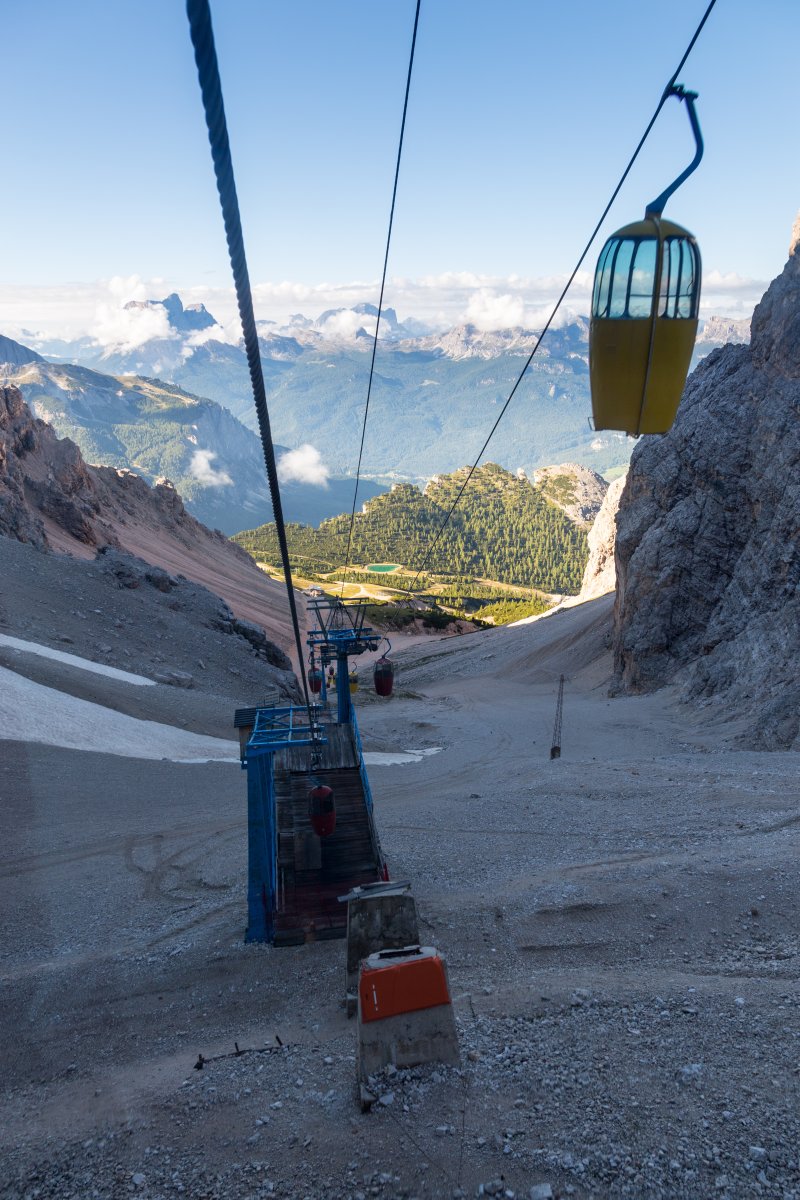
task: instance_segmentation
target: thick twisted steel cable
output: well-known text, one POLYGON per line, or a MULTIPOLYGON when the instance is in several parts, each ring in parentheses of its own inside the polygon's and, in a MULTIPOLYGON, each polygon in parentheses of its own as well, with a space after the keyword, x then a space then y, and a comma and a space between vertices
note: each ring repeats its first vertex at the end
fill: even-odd
POLYGON ((210 11, 208 0, 187 0, 186 7, 202 96, 217 186, 220 200, 260 433, 293 628, 301 682, 310 725, 314 725, 307 682, 303 667, 304 655, 292 579, 270 423, 237 195, 210 11))
MULTIPOLYGON (((374 374, 376 355, 382 311, 399 176, 416 42, 421 0, 417 0, 409 60, 402 116, 389 220, 382 275, 375 332, 373 342, 366 400, 361 435, 352 507, 351 511, 344 571, 345 576, 349 563, 365 438, 374 374)), ((344 577, 342 583, 341 595, 344 589, 344 577)))
POLYGON ((430 558, 509 406, 587 255, 598 233, 654 126, 664 105, 671 94, 678 76, 689 56, 717 0, 711 0, 676 69, 673 73, 641 138, 580 255, 579 259, 570 275, 491 429, 427 551, 408 590, 412 591, 430 558))

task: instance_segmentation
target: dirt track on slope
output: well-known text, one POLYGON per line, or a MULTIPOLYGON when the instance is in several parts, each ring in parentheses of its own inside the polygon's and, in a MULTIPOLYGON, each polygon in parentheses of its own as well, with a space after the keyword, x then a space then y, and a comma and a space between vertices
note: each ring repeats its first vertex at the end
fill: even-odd
MULTIPOLYGON (((7 1054, 0 1176, 8 1196, 385 1197, 527 1194, 534 1184, 549 1184, 554 1196, 705 1197, 800 1196, 800 948, 796 870, 800 820, 797 756, 730 750, 735 727, 703 723, 670 694, 609 700, 609 598, 525 626, 418 645, 400 655, 396 696, 388 703, 359 691, 359 718, 367 750, 444 747, 418 764, 371 770, 379 832, 394 876, 413 880, 424 937, 447 957, 461 1038, 463 1070, 424 1068, 380 1081, 384 1102, 362 1116, 354 1088, 355 1028, 343 1016, 343 942, 277 950, 242 944, 246 907, 246 781, 236 765, 176 765, 21 743, 2 743, 2 1036, 7 1054), (559 674, 567 676, 561 759, 548 758, 559 674), (235 1044, 261 1051, 192 1068, 198 1056, 232 1052, 235 1044)), ((207 683, 173 695, 183 727, 219 733, 210 710, 235 700, 221 660, 207 683)), ((118 701, 165 721, 163 689, 143 688, 118 701)), ((141 670, 136 654, 118 665, 141 670)), ((98 680, 106 704, 111 683, 98 680)))

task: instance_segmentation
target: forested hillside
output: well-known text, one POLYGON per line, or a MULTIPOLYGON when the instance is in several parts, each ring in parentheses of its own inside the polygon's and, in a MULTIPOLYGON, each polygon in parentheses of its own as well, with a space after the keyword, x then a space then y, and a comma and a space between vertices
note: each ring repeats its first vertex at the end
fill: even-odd
MULTIPOLYGON (((559 593, 578 592, 587 555, 585 532, 539 492, 527 478, 519 478, 493 463, 478 468, 425 567, 427 574, 482 578, 559 593)), ((453 473, 433 478, 423 492, 411 484, 402 484, 364 504, 364 511, 356 515, 349 562, 356 566, 389 561, 414 572, 422 563, 444 517, 449 510, 467 474, 467 467, 453 473)), ((332 572, 342 567, 346 559, 349 513, 323 521, 318 529, 294 523, 286 527, 293 568, 302 574, 332 572)), ((273 523, 238 534, 235 541, 266 563, 278 562, 278 545, 273 523)))

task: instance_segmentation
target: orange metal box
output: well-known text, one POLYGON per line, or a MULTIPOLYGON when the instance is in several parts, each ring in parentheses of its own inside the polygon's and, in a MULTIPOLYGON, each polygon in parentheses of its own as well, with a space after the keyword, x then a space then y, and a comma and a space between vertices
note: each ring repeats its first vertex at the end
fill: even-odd
POLYGON ((444 964, 434 948, 424 947, 399 957, 397 951, 392 958, 385 952, 371 955, 362 966, 359 983, 360 1013, 362 1022, 374 1021, 450 1003, 449 989, 444 964))

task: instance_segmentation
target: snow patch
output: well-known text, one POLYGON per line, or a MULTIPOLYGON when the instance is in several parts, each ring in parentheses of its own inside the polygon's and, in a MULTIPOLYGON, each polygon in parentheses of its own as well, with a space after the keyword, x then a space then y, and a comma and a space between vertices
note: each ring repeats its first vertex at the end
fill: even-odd
POLYGON ((166 760, 178 763, 219 762, 239 763, 238 744, 226 740, 187 732, 164 724, 134 718, 92 702, 86 701, 32 681, 6 668, 0 667, 0 738, 149 760, 166 760))
POLYGON ((392 752, 364 752, 363 757, 365 764, 369 766, 407 765, 422 762, 424 758, 441 752, 443 746, 423 749, 411 749, 392 752))
POLYGON ((155 681, 151 679, 74 655, 40 644, 0 634, 0 646, 48 658, 72 666, 124 682, 136 685, 155 686, 155 681))

